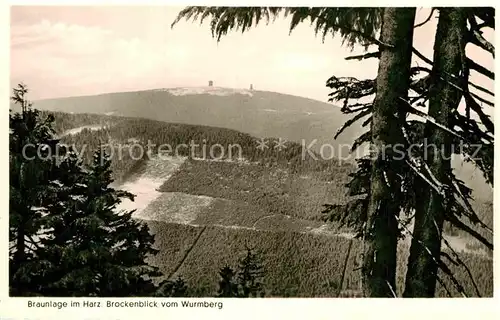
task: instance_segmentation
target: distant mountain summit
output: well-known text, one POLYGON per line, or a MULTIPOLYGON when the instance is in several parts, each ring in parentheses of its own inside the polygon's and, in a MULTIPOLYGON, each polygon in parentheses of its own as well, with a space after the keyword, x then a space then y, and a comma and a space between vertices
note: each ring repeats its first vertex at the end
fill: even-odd
POLYGON ((253 94, 250 90, 220 87, 208 86, 201 87, 183 87, 173 88, 157 89, 153 91, 162 91, 167 92, 175 96, 182 96, 191 95, 206 94, 220 96, 227 96, 236 94, 240 94, 244 95, 253 96, 253 94))
POLYGON ((228 128, 244 132, 262 138, 273 137, 305 143, 314 150, 319 150, 322 144, 331 144, 336 152, 341 149, 347 151, 349 147, 339 148, 340 144, 350 144, 361 132, 361 128, 354 126, 336 140, 333 139, 334 134, 350 116, 343 114, 338 107, 333 104, 293 95, 265 91, 208 86, 188 87, 168 88, 131 92, 110 93, 97 95, 49 99, 35 101, 35 106, 40 109, 73 113, 93 113, 117 116, 136 117, 172 122, 228 128))

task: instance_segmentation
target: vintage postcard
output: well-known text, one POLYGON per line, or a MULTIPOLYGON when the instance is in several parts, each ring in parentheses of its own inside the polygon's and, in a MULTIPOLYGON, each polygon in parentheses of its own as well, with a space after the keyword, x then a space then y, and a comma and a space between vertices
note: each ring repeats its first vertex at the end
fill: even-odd
MULTIPOLYGON (((480 318, 487 318, 494 294, 494 212, 495 8, 490 6, 427 7, 301 6, 193 6, 181 3, 114 5, 13 5, 9 7, 9 158, 8 219, 1 219, 9 240, 1 254, 7 271, 0 307, 8 309, 5 319, 17 319, 16 309, 28 312, 22 317, 45 318, 66 311, 77 317, 99 318, 102 311, 117 317, 158 313, 157 317, 245 317, 268 310, 279 317, 313 314, 323 307, 345 306, 352 312, 372 297, 409 304, 417 298, 485 298, 479 300, 463 299, 448 306, 455 311, 473 301, 486 306, 475 311, 480 318)), ((449 304, 449 299, 428 299, 422 305, 449 304)))

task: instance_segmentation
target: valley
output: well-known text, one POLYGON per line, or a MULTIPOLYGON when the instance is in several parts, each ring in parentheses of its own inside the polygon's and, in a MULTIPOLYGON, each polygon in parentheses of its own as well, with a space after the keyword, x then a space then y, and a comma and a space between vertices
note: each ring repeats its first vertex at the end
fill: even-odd
MULTIPOLYGON (((137 110, 129 103, 119 110, 114 101, 128 101, 120 96, 112 95, 107 98, 108 106, 97 96, 84 99, 70 98, 55 102, 56 129, 63 143, 80 147, 84 144, 89 146, 82 158, 89 162, 91 152, 102 143, 124 146, 123 158, 112 160, 115 188, 126 190, 136 195, 135 201, 123 201, 116 210, 135 210, 133 217, 147 222, 156 239, 155 245, 161 252, 149 258, 152 264, 158 266, 166 278, 173 279, 181 275, 190 287, 197 288, 194 296, 210 295, 217 286, 218 272, 221 266, 234 264, 248 245, 261 253, 266 271, 264 282, 267 297, 330 297, 359 295, 361 243, 349 228, 325 221, 322 213, 323 203, 344 204, 349 200, 345 186, 354 167, 352 163, 335 160, 301 160, 302 147, 298 138, 299 134, 311 140, 318 131, 334 126, 328 121, 344 121, 339 110, 328 110, 325 106, 300 109, 301 100, 286 109, 286 101, 272 106, 265 104, 252 107, 252 102, 243 100, 266 97, 263 92, 249 94, 203 93, 198 98, 190 91, 157 91, 149 97, 142 93, 128 93, 128 97, 156 100, 156 94, 169 94, 162 104, 163 108, 151 113, 152 103, 146 105, 146 110, 137 110), (156 145, 167 144, 174 147, 190 141, 205 142, 208 146, 238 144, 242 150, 241 158, 204 157, 199 149, 194 156, 185 150, 180 154, 164 156, 155 146, 147 153, 140 153, 134 145, 144 146, 150 141, 156 145), (257 149, 256 137, 285 137, 288 141, 287 148, 280 151, 275 148, 257 149), (179 106, 170 99, 202 99, 203 103, 179 106), (228 115, 222 111, 232 103, 239 108, 250 107, 246 112, 231 110, 228 115), (191 111, 198 112, 201 108, 207 112, 204 116, 194 117, 191 124, 187 124, 191 111), (259 113, 250 130, 245 130, 245 121, 259 113), (90 113, 76 114, 77 107, 90 113), (208 113, 208 106, 218 110, 208 113), (273 113, 264 109, 278 110, 273 113), (92 106, 92 101, 101 103, 92 106), (155 119, 136 118, 142 116, 155 119)), ((491 254, 462 235, 449 234, 446 238, 463 259, 474 265, 474 278, 484 296, 493 295, 491 279, 493 270, 491 254)), ((484 221, 492 226, 493 218, 488 192, 478 191, 481 195, 474 204, 484 221)), ((465 283, 466 291, 474 295, 473 284, 463 267, 450 265, 458 278, 465 283)), ((403 287, 407 255, 398 257, 398 294, 403 287)), ((439 284, 437 296, 447 296, 444 287, 439 284)), ((408 237, 398 245, 409 246, 408 237)), ((444 283, 449 289, 454 286, 445 278, 444 283)), ((320 138, 326 141, 329 137, 323 132, 320 138)), ((47 102, 39 104, 49 109, 47 102)))
MULTIPOLYGON (((172 123, 215 127, 235 130, 257 138, 281 138, 311 147, 315 152, 319 152, 322 145, 330 145, 333 152, 331 156, 346 162, 354 163, 355 157, 349 150, 354 140, 368 129, 357 123, 349 127, 337 139, 333 139, 335 132, 351 117, 340 112, 340 107, 331 104, 297 96, 265 91, 215 87, 189 87, 185 88, 171 88, 141 91, 110 93, 98 95, 39 100, 34 102, 38 109, 72 113, 73 119, 78 123, 77 127, 88 125, 96 121, 105 126, 107 119, 130 118, 141 118, 172 123), (83 116, 85 120, 76 120, 83 116)), ((478 199, 491 201, 493 194, 482 174, 473 164, 455 156, 452 160, 457 177, 467 181, 473 190, 473 196, 478 199)), ((11 104, 13 111, 18 107, 11 104)), ((360 148, 358 155, 363 153, 360 148)))

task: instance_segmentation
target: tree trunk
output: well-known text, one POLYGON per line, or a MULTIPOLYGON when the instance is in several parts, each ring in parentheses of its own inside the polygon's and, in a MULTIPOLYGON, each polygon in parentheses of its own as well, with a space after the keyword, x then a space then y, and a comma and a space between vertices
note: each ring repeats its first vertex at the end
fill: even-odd
MULTIPOLYGON (((442 8, 440 12, 434 47, 434 63, 431 77, 429 105, 429 115, 448 128, 451 126, 451 116, 458 106, 462 96, 460 91, 446 81, 453 81, 457 86, 461 85, 449 75, 453 75, 458 78, 462 69, 462 55, 465 51, 466 17, 466 8, 442 8)), ((436 286, 438 267, 437 263, 440 259, 443 223, 447 209, 442 197, 422 181, 422 192, 417 203, 413 235, 408 266, 404 297, 434 297, 436 286)), ((427 121, 424 136, 427 140, 426 162, 435 176, 440 182, 448 184, 448 175, 451 171, 451 160, 452 136, 427 121)))
POLYGON ((385 8, 383 13, 381 35, 380 56, 376 87, 376 95, 373 107, 373 113, 371 147, 376 153, 372 154, 373 160, 371 179, 370 195, 367 214, 367 224, 365 230, 365 248, 363 266, 363 292, 366 297, 395 297, 395 281, 398 223, 396 218, 399 213, 399 205, 396 198, 392 194, 386 179, 390 181, 393 176, 393 166, 397 165, 391 154, 394 150, 390 148, 401 142, 401 126, 398 122, 404 121, 404 114, 401 109, 401 98, 407 98, 410 81, 410 72, 415 14, 415 8, 385 8))
POLYGON ((15 264, 24 262, 25 258, 25 250, 26 252, 25 245, 25 234, 24 225, 22 225, 17 229, 16 250, 16 251, 14 255, 15 264))

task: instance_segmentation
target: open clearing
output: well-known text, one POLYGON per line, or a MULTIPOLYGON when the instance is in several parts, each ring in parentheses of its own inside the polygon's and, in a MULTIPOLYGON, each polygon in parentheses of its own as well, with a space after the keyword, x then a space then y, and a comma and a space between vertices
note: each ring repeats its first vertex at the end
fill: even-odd
MULTIPOLYGON (((280 170, 272 171, 244 161, 240 163, 236 161, 214 161, 192 160, 187 164, 185 157, 157 157, 148 161, 145 167, 120 187, 136 195, 135 201, 125 200, 117 209, 136 210, 133 216, 140 219, 199 226, 215 226, 236 229, 243 229, 261 231, 282 231, 313 234, 322 236, 352 239, 354 234, 346 230, 341 230, 333 225, 324 223, 304 212, 317 210, 317 204, 327 200, 329 183, 320 183, 311 178, 304 180, 302 175, 297 177, 280 170), (295 211, 288 212, 280 210, 288 206, 276 206, 302 197, 313 198, 314 202, 303 202, 301 208, 294 208, 295 211), (281 193, 268 188, 262 192, 265 183, 274 180, 279 189, 287 192, 281 193), (196 180, 198 170, 204 170, 204 176, 196 180), (261 174, 255 175, 255 166, 261 170, 261 174), (316 195, 324 195, 323 201, 316 195), (255 202, 255 192, 259 198, 255 202), (311 186, 315 191, 311 192, 311 186)), ((459 252, 475 254, 491 259, 485 250, 473 249, 473 242, 462 237, 446 235, 446 239, 453 249, 459 252)), ((405 241, 409 244, 412 238, 406 237, 405 241)), ((447 247, 443 240, 443 248, 447 247)))
POLYGON ((85 129, 91 130, 92 131, 96 131, 100 130, 104 128, 104 126, 100 125, 85 125, 87 126, 83 126, 75 128, 65 131, 62 135, 62 136, 71 135, 75 135, 81 132, 85 129))
POLYGON ((134 201, 124 200, 117 208, 117 210, 136 210, 134 216, 138 218, 142 218, 142 212, 155 200, 163 194, 157 190, 180 166, 185 160, 185 158, 177 157, 162 157, 162 159, 158 158, 153 158, 147 162, 146 166, 138 173, 132 176, 127 182, 120 186, 120 188, 135 195, 134 201))

